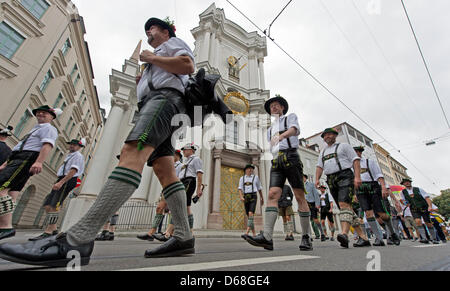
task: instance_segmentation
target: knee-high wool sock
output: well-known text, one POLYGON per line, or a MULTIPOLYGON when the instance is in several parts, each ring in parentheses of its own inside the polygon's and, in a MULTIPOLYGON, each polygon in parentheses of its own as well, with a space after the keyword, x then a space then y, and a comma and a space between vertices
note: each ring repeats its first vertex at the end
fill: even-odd
POLYGON ((111 216, 115 214, 124 203, 129 199, 140 184, 141 176, 139 173, 122 167, 117 167, 112 173, 92 206, 88 211, 84 217, 67 231, 67 238, 69 243, 76 246, 88 243, 94 240, 98 232, 111 216))
POLYGON ((264 230, 263 234, 266 239, 270 241, 273 237, 273 232, 274 226, 278 216, 278 208, 276 207, 267 207, 265 211, 265 215, 264 230))
POLYGON ((184 185, 180 182, 176 182, 163 189, 163 194, 168 206, 171 211, 172 217, 172 222, 174 226, 174 232, 173 237, 177 238, 181 240, 187 240, 192 238, 192 234, 190 228, 188 217, 186 202, 186 194, 184 185))

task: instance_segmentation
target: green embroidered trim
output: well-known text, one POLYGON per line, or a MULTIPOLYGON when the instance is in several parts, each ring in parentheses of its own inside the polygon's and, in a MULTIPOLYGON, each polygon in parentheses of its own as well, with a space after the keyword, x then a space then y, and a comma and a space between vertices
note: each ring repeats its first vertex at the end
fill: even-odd
POLYGON ((142 151, 144 148, 144 144, 146 141, 148 137, 148 135, 150 131, 153 127, 157 117, 158 117, 162 110, 162 109, 167 102, 167 99, 165 99, 160 105, 156 113, 153 117, 150 123, 146 128, 144 132, 138 139, 138 146, 137 144, 138 151, 142 151))
POLYGON ((109 179, 117 180, 134 186, 137 188, 139 187, 139 184, 137 184, 131 181, 124 178, 113 176, 109 176, 109 179))

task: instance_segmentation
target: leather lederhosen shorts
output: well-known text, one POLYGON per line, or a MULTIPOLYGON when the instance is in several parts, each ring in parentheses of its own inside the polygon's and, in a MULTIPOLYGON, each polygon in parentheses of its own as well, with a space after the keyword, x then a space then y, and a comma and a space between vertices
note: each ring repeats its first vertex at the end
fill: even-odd
MULTIPOLYGON (((52 190, 50 194, 48 194, 44 200, 43 206, 50 206, 54 208, 63 204, 64 201, 70 192, 76 187, 77 183, 77 177, 73 177, 65 183, 59 190, 52 190)), ((65 177, 63 176, 59 177, 58 178, 57 182, 58 182, 65 177)))
POLYGON ((363 182, 362 184, 356 192, 357 197, 362 211, 367 211, 372 210, 377 213, 389 213, 390 209, 385 208, 390 206, 385 204, 383 201, 381 187, 377 182, 363 182))
POLYGON ((39 156, 39 152, 29 151, 16 151, 11 154, 8 160, 7 165, 0 173, 0 185, 1 189, 8 189, 11 191, 21 191, 29 179, 33 175, 29 172, 31 167, 35 162, 39 156))
POLYGON ((334 219, 333 215, 330 211, 330 208, 325 206, 322 206, 320 210, 320 216, 323 221, 327 218, 332 223, 334 223, 334 219))
POLYGON ((270 188, 274 187, 283 188, 287 179, 289 183, 293 189, 304 189, 303 176, 303 166, 296 148, 292 149, 279 151, 278 157, 272 160, 272 165, 270 175, 270 188))
POLYGON ((181 182, 184 184, 186 192, 187 202, 187 206, 191 206, 192 202, 192 197, 196 189, 196 178, 194 177, 189 177, 181 179, 181 182))
MULTIPOLYGON (((341 202, 351 204, 354 193, 354 174, 351 169, 347 169, 333 174, 327 175, 327 183, 334 200, 338 203, 341 202)), ((339 204, 338 205, 339 208, 339 204)))
POLYGON ((140 145, 150 145, 155 149, 148 161, 148 166, 152 166, 152 163, 158 158, 166 156, 173 156, 175 151, 172 145, 172 135, 181 125, 172 125, 172 118, 178 114, 186 114, 186 109, 182 93, 174 89, 166 88, 168 89, 160 89, 155 91, 151 91, 138 105, 139 111, 135 125, 126 140, 126 143, 137 141, 140 145))
POLYGON ((254 193, 250 193, 244 194, 244 206, 247 217, 249 214, 249 212, 255 213, 257 202, 257 194, 255 191, 254 193))

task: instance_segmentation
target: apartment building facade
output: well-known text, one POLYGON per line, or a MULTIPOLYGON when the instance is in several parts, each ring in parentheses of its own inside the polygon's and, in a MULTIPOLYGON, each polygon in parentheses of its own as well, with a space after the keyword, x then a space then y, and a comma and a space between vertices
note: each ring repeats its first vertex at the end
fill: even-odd
POLYGON ((18 199, 13 221, 18 227, 35 227, 41 225, 44 217, 41 205, 56 179, 56 171, 63 162, 65 154, 68 152, 67 141, 83 138, 87 139, 87 146, 81 150, 86 162, 86 174, 89 170, 89 163, 93 155, 103 127, 103 122, 96 88, 93 82, 94 76, 87 43, 84 39, 85 29, 83 19, 71 1, 59 0, 8 0, 0 2, 0 87, 2 106, 0 106, 0 126, 5 127, 9 125, 13 126, 13 136, 6 141, 11 148, 27 134, 36 123, 31 110, 45 104, 63 109, 63 114, 53 121, 52 125, 56 127, 59 135, 54 148, 47 159, 42 173, 30 179, 18 199))

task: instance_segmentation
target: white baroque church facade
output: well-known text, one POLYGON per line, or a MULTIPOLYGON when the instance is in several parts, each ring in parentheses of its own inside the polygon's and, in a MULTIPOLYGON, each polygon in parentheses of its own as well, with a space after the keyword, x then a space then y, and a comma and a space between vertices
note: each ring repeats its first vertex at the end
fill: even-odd
MULTIPOLYGON (((237 189, 239 180, 246 164, 253 163, 256 167, 255 173, 260 177, 265 198, 268 193, 270 166, 270 158, 265 158, 264 152, 267 126, 270 126, 270 119, 264 109, 264 103, 270 96, 270 92, 265 88, 264 59, 267 55, 267 40, 256 32, 249 33, 225 17, 224 11, 213 4, 200 15, 199 25, 190 31, 196 40, 194 52, 197 70, 203 67, 209 74, 220 74, 221 78, 215 88, 217 96, 223 99, 233 112, 235 117, 227 126, 217 117, 206 118, 204 127, 189 128, 177 142, 177 148, 188 142, 194 142, 199 148, 196 153, 203 161, 203 183, 207 185, 199 202, 191 205, 194 216, 194 229, 221 229, 238 230, 246 228, 246 217, 237 189)), ((141 48, 140 42, 130 59, 126 60, 121 71, 113 69, 110 77, 111 109, 99 145, 99 150, 93 158, 90 173, 85 180, 77 198, 71 200, 64 219, 62 230, 66 230, 80 219, 93 203, 110 173, 116 166, 118 162, 116 158, 128 134, 134 125, 133 120, 137 110, 137 102, 135 78, 141 68, 138 61, 141 48)), ((146 166, 143 171, 141 184, 127 203, 131 203, 149 211, 152 207, 146 207, 158 201, 162 189, 152 168, 146 166)), ((128 224, 139 225, 149 224, 152 213, 131 212, 137 207, 121 207, 119 221, 126 219, 128 224)), ((262 227, 263 208, 258 201, 255 219, 257 229, 262 227)))

